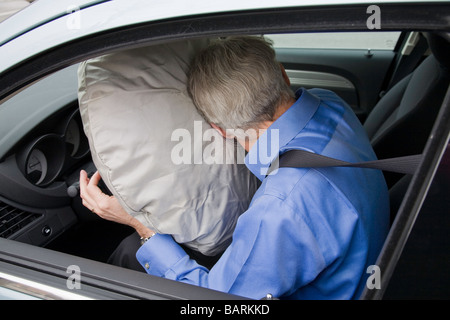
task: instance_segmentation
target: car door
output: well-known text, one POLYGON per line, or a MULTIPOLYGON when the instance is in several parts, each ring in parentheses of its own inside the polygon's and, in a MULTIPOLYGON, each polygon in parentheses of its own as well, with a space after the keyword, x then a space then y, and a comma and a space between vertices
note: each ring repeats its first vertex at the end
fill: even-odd
MULTIPOLYGON (((3 56, 0 81, 0 99, 7 100, 25 86, 55 71, 94 56, 129 46, 181 38, 242 33, 274 32, 278 30, 296 31, 345 29, 350 30, 360 30, 365 27, 367 5, 318 7, 273 9, 263 9, 245 12, 242 7, 229 5, 222 14, 212 14, 192 9, 192 18, 188 13, 178 16, 174 12, 179 6, 171 4, 170 12, 148 18, 142 13, 152 12, 136 1, 131 5, 126 1, 110 1, 79 11, 83 28, 77 30, 67 29, 67 17, 63 15, 49 21, 0 47, 3 56), (48 37, 48 30, 52 30, 52 37, 48 37)), ((90 260, 6 239, 0 239, 0 270, 4 273, 63 289, 72 290, 67 285, 69 266, 80 266, 82 287, 76 293, 97 298, 121 298, 158 299, 165 298, 216 299, 233 298, 214 291, 154 277, 90 260)), ((328 80, 328 87, 344 95, 349 92, 348 102, 356 109, 371 105, 364 96, 369 95, 376 101, 385 76, 389 75, 387 64, 394 62, 396 51, 377 54, 379 50, 331 48, 323 51, 320 56, 314 48, 296 49, 282 48, 276 44, 280 59, 288 70, 329 73, 326 77, 340 76, 347 80, 337 84, 328 80), (376 67, 375 55, 383 61, 384 68, 376 67), (352 83, 348 89, 344 89, 342 84, 348 80, 352 83), (377 81, 370 79, 371 71, 376 72, 377 81), (370 88, 371 81, 376 82, 379 87, 370 88), (287 54, 297 51, 293 57, 287 54), (355 55, 355 62, 349 57, 355 55)), ((420 172, 412 183, 409 196, 404 203, 402 212, 413 223, 416 211, 427 192, 427 186, 434 174, 444 143, 448 143, 448 117, 450 109, 447 105, 443 112, 432 139, 420 172)), ((439 30, 448 29, 448 17, 438 5, 427 7, 427 13, 411 4, 382 7, 386 23, 382 27, 404 30, 439 30)), ((385 273, 385 267, 395 268, 397 257, 407 239, 408 228, 397 221, 393 234, 400 236, 388 241, 387 245, 398 249, 384 258, 381 270, 385 273)), ((310 86, 311 74, 305 80, 299 80, 299 85, 310 86)), ((180 312, 175 308, 167 308, 172 312, 180 312)), ((43 107, 34 101, 36 109, 43 107)), ((295 72, 290 76, 294 81, 295 72)), ((322 80, 324 76, 315 74, 322 80)))

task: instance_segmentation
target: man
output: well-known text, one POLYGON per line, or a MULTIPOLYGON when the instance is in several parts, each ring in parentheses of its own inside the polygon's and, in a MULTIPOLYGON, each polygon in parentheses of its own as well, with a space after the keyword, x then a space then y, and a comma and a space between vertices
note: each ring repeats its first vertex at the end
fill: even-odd
MULTIPOLYGON (((289 80, 283 68, 276 60, 273 48, 261 37, 233 37, 217 41, 200 53, 193 63, 189 79, 189 89, 196 106, 205 119, 226 138, 234 138, 247 150, 246 165, 262 182, 247 211, 240 216, 233 235, 233 241, 215 265, 209 270, 193 261, 169 235, 154 234, 152 230, 143 230, 132 220, 124 222, 133 225, 144 238, 149 238, 137 252, 137 258, 148 273, 155 275, 256 299, 260 299, 269 293, 276 297, 290 299, 349 299, 359 297, 366 283, 368 266, 374 264, 387 234, 389 215, 387 189, 381 171, 357 168, 283 168, 270 172, 270 165, 278 156, 291 149, 302 149, 351 162, 368 161, 376 158, 361 124, 346 103, 329 90, 299 90, 295 96, 289 88, 289 80)), ((81 189, 95 191, 97 176, 93 181, 82 175, 81 189)), ((95 194, 85 205, 97 209, 95 194)), ((119 215, 122 222, 128 218, 123 215, 119 215)))

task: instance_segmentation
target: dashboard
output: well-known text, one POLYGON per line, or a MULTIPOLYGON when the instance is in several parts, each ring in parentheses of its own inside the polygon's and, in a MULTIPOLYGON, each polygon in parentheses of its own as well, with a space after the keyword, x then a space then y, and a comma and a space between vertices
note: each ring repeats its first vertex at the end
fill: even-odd
POLYGON ((66 172, 71 167, 89 154, 89 143, 83 131, 83 126, 78 109, 71 108, 69 114, 63 117, 52 132, 40 135, 32 139, 18 150, 16 159, 19 167, 26 179, 31 183, 39 187, 44 187, 49 185, 62 177, 66 172))
POLYGON ((83 218, 84 209, 78 196, 77 187, 80 169, 95 173, 95 167, 90 156, 89 142, 84 133, 77 100, 77 66, 72 66, 35 83, 0 105, 0 237, 40 246, 44 246, 83 218))
POLYGON ((71 108, 69 114, 63 117, 51 132, 43 134, 31 139, 28 143, 21 147, 17 154, 16 160, 20 169, 27 180, 36 186, 43 187, 47 186, 59 179, 61 179, 63 174, 72 166, 89 154, 89 143, 84 133, 81 118, 78 109, 71 108))

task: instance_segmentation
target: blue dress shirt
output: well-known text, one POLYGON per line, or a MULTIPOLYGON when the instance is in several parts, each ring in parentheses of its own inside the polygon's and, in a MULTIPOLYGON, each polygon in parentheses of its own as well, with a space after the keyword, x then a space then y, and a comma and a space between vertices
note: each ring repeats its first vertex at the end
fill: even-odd
POLYGON ((364 288, 368 274, 367 268, 375 263, 388 231, 389 223, 388 193, 382 172, 372 169, 334 167, 330 168, 281 168, 271 173, 267 172, 271 162, 281 154, 292 149, 302 149, 351 162, 367 161, 376 159, 364 129, 350 107, 333 92, 320 89, 302 90, 297 93, 298 100, 262 134, 246 156, 246 165, 262 182, 247 211, 240 216, 230 245, 216 264, 209 270, 193 261, 169 235, 158 234, 153 237, 137 251, 137 259, 150 274, 251 298, 259 299, 270 293, 276 297, 290 299, 357 299, 364 288))

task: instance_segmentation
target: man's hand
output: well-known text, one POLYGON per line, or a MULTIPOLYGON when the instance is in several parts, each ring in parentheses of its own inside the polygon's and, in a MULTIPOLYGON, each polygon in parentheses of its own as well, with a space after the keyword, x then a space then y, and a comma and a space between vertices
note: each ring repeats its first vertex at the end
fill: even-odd
POLYGON ((138 232, 140 236, 146 238, 153 235, 154 231, 146 227, 135 218, 126 212, 114 196, 109 196, 102 192, 98 185, 101 177, 98 171, 89 179, 87 174, 83 169, 80 173, 80 196, 82 199, 82 204, 103 219, 115 222, 133 227, 138 232))

